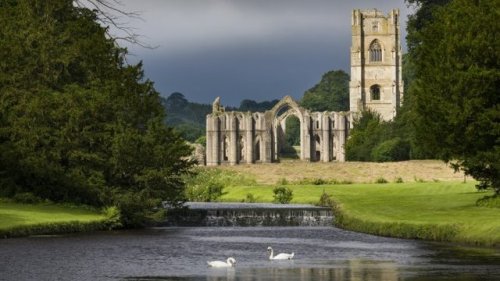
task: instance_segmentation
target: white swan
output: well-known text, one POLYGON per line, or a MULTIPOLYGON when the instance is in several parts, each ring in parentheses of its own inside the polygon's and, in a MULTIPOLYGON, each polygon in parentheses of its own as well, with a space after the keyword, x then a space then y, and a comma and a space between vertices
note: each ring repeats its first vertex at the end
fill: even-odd
POLYGON ((269 259, 272 260, 289 260, 293 259, 294 255, 293 251, 291 254, 284 253, 281 253, 275 256, 273 256, 273 249, 270 247, 267 248, 268 253, 270 253, 269 259))
POLYGON ((207 262, 208 266, 211 267, 219 267, 217 268, 226 267, 234 267, 234 266, 236 262, 235 258, 229 257, 226 262, 220 261, 213 261, 207 262))

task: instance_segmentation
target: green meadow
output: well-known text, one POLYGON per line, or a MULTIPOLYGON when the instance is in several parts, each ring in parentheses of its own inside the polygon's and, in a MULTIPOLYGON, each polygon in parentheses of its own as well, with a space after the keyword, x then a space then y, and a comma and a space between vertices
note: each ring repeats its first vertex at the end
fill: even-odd
MULTIPOLYGON (((475 188, 475 182, 462 183, 458 182, 413 182, 407 183, 315 185, 287 185, 293 192, 293 199, 290 203, 306 203, 317 204, 322 193, 326 192, 333 199, 336 212, 336 225, 351 230, 385 236, 455 242, 489 246, 500 246, 500 208, 477 207, 475 201, 493 192, 478 192, 475 188)), ((225 194, 221 197, 221 201, 243 201, 250 193, 259 202, 273 202, 273 188, 277 185, 255 185, 253 186, 234 186, 225 188, 225 194)))
POLYGON ((108 222, 109 215, 79 207, 73 207, 50 204, 23 204, 4 201, 0 201, 0 237, 22 236, 40 234, 51 234, 95 230, 105 228, 108 222))

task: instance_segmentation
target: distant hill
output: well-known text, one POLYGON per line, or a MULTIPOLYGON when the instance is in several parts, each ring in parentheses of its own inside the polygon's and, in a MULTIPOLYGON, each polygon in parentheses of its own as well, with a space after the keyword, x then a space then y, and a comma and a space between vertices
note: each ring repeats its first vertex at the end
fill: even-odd
MULTIPOLYGON (((167 114, 166 123, 180 132, 184 139, 193 142, 205 135, 206 117, 212 110, 212 104, 202 104, 188 101, 182 93, 174 92, 169 97, 161 99, 167 114)), ((238 108, 232 107, 226 107, 226 111, 241 111, 262 112, 272 108, 280 100, 257 102, 253 100, 246 99, 243 100, 238 108)))
MULTIPOLYGON (((161 100, 167 112, 166 123, 179 131, 185 140, 192 142, 205 135, 206 115, 212 112, 212 104, 203 104, 188 101, 182 93, 174 92, 168 98, 161 100)), ((313 111, 345 111, 349 110, 349 75, 341 70, 327 72, 323 75, 321 80, 310 89, 305 92, 303 97, 299 103, 306 108, 313 111)), ((243 99, 238 107, 226 107, 226 111, 263 112, 270 109, 280 101, 277 99, 259 102, 248 99, 243 99)), ((290 120, 290 125, 287 120, 287 127, 290 126, 287 130, 290 134, 288 142, 291 145, 298 145, 300 132, 298 120, 290 120)))

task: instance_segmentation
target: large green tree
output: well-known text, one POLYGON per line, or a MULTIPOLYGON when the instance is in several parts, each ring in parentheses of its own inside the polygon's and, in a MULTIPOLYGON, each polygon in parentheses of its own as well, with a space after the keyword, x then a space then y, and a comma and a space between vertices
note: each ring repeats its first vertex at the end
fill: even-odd
POLYGON ((432 21, 427 22, 417 35, 419 44, 414 46, 413 53, 416 80, 412 84, 409 90, 413 100, 416 117, 416 131, 418 140, 444 160, 454 162, 456 168, 463 169, 465 173, 480 181, 479 188, 493 187, 498 195, 500 191, 500 110, 498 89, 500 88, 500 42, 499 38, 500 25, 498 19, 500 15, 500 2, 496 0, 453 0, 449 4, 435 10, 432 14, 432 21))
POLYGON ((313 111, 349 111, 349 75, 341 70, 336 70, 334 71, 330 71, 324 74, 320 82, 305 92, 303 97, 300 102, 302 106, 313 111))
POLYGON ((125 61, 127 51, 116 44, 115 40, 107 35, 108 28, 100 25, 95 11, 75 6, 71 0, 8 0, 0 2, 0 180, 2 195, 12 195, 23 192, 30 192, 37 196, 59 202, 83 203, 98 206, 119 206, 124 225, 138 225, 161 214, 161 208, 157 208, 163 199, 176 203, 183 199, 183 183, 180 176, 191 167, 191 162, 185 158, 191 150, 178 135, 164 125, 164 111, 159 95, 154 88, 152 82, 144 78, 141 64, 129 66, 125 61))

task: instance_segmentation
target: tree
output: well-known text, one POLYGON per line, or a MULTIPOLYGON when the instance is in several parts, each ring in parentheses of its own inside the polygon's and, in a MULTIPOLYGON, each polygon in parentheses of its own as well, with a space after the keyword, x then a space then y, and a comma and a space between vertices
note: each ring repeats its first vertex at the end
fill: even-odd
POLYGON ((413 5, 417 8, 416 12, 413 14, 408 16, 407 29, 407 42, 408 48, 410 53, 420 44, 421 40, 419 33, 424 29, 427 24, 432 23, 434 18, 433 14, 438 8, 447 4, 452 0, 405 0, 408 4, 413 5))
POLYGON ((167 112, 182 112, 184 108, 188 105, 188 101, 187 100, 182 93, 177 92, 173 92, 166 100, 165 105, 167 112))
POLYGON ((83 203, 98 206, 119 206, 124 226, 140 225, 161 215, 160 201, 165 200, 176 203, 182 200, 184 186, 180 178, 191 166, 191 162, 183 158, 189 155, 190 149, 178 135, 163 124, 165 116, 159 95, 154 88, 152 82, 144 78, 142 64, 130 65, 125 63, 127 52, 116 44, 115 40, 106 35, 107 28, 100 26, 95 11, 75 6, 68 0, 39 1, 35 0, 11 0, 0 2, 0 84, 0 181, 2 195, 12 196, 18 193, 29 192, 37 196, 57 202, 83 203))
POLYGON ((300 103, 304 107, 313 111, 349 111, 349 75, 340 69, 335 71, 330 71, 324 74, 320 82, 310 89, 306 91, 300 103))
POLYGON ((276 99, 275 100, 259 102, 254 101, 254 100, 245 99, 241 101, 240 106, 237 110, 240 111, 261 112, 263 112, 270 109, 280 101, 276 99))
POLYGON ((368 110, 362 112, 354 121, 353 128, 350 133, 350 136, 346 145, 346 158, 350 161, 372 161, 372 151, 379 143, 388 138, 387 134, 389 123, 382 121, 382 120, 379 114, 373 111, 368 110))
POLYGON ((418 35, 420 43, 414 48, 416 79, 410 88, 410 92, 413 97, 416 117, 416 131, 418 141, 435 151, 439 157, 445 161, 453 161, 455 169, 462 169, 467 175, 471 175, 480 182, 478 188, 493 187, 498 195, 500 190, 500 109, 498 92, 500 77, 499 57, 500 41, 494 39, 499 35, 498 14, 500 2, 493 0, 455 0, 433 12, 433 21, 427 22, 418 35))

